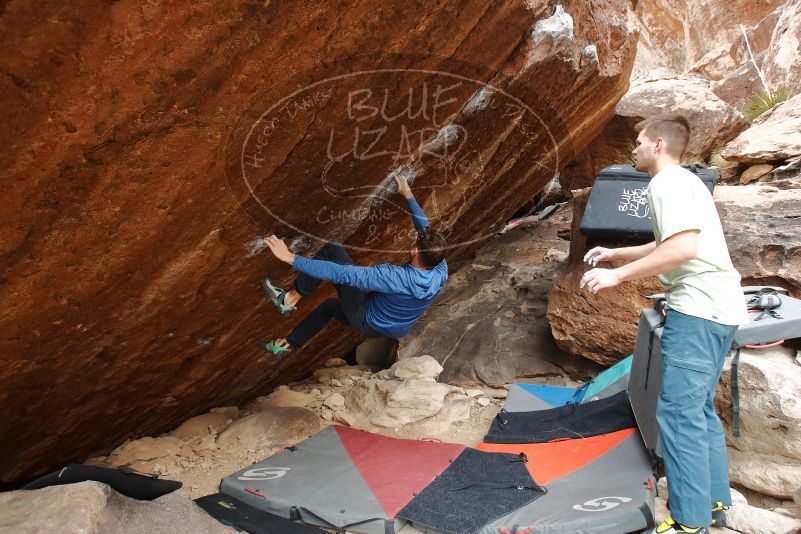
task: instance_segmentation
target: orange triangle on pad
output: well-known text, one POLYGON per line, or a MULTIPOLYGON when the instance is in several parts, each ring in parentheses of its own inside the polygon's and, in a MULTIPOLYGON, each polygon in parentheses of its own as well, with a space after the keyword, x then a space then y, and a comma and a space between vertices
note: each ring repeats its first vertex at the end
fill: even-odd
POLYGON ((631 428, 607 434, 580 439, 568 439, 543 443, 525 444, 505 444, 485 443, 479 444, 476 449, 487 452, 498 452, 516 454, 524 453, 528 459, 527 467, 531 475, 538 484, 544 485, 571 473, 595 460, 619 444, 634 433, 637 429, 631 428))

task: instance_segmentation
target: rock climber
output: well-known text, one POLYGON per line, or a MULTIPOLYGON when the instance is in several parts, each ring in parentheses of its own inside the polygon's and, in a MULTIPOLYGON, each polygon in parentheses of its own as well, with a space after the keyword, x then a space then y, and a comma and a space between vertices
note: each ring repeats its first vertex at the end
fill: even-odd
POLYGON ((595 246, 583 258, 594 268, 599 262, 621 260, 629 262, 615 269, 593 268, 585 273, 579 284, 594 294, 624 282, 657 275, 666 292, 668 309, 662 337, 663 375, 656 413, 668 486, 670 515, 651 532, 658 534, 708 533, 708 525, 723 526, 723 510, 731 504, 727 451, 723 429, 713 404, 717 383, 738 326, 749 322, 738 273, 732 264, 719 217, 710 192, 696 175, 680 166, 690 137, 690 127, 684 116, 657 116, 641 123, 633 154, 636 169, 651 175, 647 196, 655 241, 644 245, 611 249, 595 246))
POLYGON ((433 301, 448 279, 448 266, 445 258, 446 240, 440 232, 432 228, 403 176, 395 175, 398 191, 406 200, 417 235, 409 251, 409 261, 403 265, 385 264, 374 266, 356 266, 344 247, 335 243, 328 243, 311 259, 290 252, 285 243, 274 235, 265 238, 267 245, 276 258, 290 265, 300 273, 289 292, 279 288, 266 278, 262 282, 262 288, 269 299, 284 315, 296 310, 300 300, 312 294, 324 279, 336 285, 337 297, 327 299, 301 321, 286 338, 259 342, 262 348, 278 358, 295 349, 301 348, 328 323, 331 318, 335 318, 366 337, 403 338, 433 301))

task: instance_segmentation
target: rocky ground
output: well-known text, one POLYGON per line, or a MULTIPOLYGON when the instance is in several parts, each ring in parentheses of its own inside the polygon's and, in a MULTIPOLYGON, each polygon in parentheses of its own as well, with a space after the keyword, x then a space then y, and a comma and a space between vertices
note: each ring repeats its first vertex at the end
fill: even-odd
POLYGON ((471 445, 480 442, 505 397, 505 389, 468 389, 436 382, 435 378, 442 369, 433 358, 423 357, 400 362, 388 370, 379 371, 363 366, 349 366, 341 359, 331 359, 307 380, 280 387, 270 394, 253 400, 240 407, 223 407, 190 419, 168 434, 154 438, 144 438, 126 443, 107 456, 91 459, 90 463, 109 466, 128 466, 136 470, 184 482, 184 494, 194 498, 217 491, 220 479, 314 433, 331 424, 343 424, 393 437, 415 439, 427 437, 471 445))

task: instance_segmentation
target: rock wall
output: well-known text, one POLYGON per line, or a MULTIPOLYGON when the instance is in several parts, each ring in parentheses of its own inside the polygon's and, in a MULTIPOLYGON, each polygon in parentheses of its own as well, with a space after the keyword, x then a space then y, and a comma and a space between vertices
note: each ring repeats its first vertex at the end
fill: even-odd
POLYGON ((662 76, 678 75, 695 70, 715 81, 747 60, 748 53, 743 40, 741 26, 745 27, 755 55, 767 48, 777 18, 774 13, 790 3, 786 0, 738 0, 726 3, 715 0, 705 0, 698 2, 688 2, 684 0, 645 0, 638 3, 637 18, 641 33, 635 65, 632 73, 633 79, 644 79, 653 75, 662 76))
POLYGON ((255 341, 281 336, 331 290, 307 302, 293 315, 280 318, 260 294, 256 281, 267 272, 280 284, 290 283, 291 271, 265 254, 258 236, 276 230, 298 253, 313 253, 323 240, 336 239, 349 245, 357 262, 404 261, 410 240, 408 217, 387 190, 393 171, 407 174, 434 223, 448 233, 456 260, 493 232, 599 132, 628 86, 636 41, 631 4, 626 0, 574 1, 563 11, 547 1, 427 3, 350 2, 332 9, 330 2, 83 2, 35 4, 11 0, 0 5, 0 293, 0 480, 16 480, 64 463, 106 452, 129 437, 158 433, 214 405, 231 404, 304 374, 326 358, 348 351, 358 339, 335 326, 280 363, 265 358, 255 341))

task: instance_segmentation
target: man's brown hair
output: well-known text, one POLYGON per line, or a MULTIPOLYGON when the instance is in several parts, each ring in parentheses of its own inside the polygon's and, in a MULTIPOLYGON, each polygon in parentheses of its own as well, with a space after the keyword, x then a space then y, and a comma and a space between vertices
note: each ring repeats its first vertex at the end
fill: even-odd
POLYGON ((438 265, 445 258, 445 251, 447 244, 443 235, 438 231, 429 226, 422 231, 417 233, 416 245, 420 254, 420 259, 424 266, 430 269, 438 265))
POLYGON ((649 139, 654 140, 660 137, 666 142, 666 152, 670 155, 680 160, 684 157, 690 137, 690 124, 684 116, 676 114, 666 114, 653 117, 640 122, 635 127, 637 132, 644 131, 649 139))

